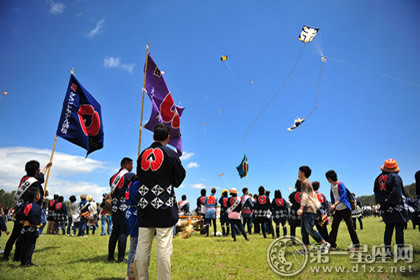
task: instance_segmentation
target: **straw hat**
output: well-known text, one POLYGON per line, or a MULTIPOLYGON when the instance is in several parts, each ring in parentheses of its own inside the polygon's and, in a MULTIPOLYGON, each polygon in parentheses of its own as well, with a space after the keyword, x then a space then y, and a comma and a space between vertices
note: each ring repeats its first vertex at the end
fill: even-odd
POLYGON ((385 160, 384 164, 380 169, 385 172, 393 172, 398 173, 400 170, 396 161, 397 160, 392 159, 388 159, 386 160, 385 160))

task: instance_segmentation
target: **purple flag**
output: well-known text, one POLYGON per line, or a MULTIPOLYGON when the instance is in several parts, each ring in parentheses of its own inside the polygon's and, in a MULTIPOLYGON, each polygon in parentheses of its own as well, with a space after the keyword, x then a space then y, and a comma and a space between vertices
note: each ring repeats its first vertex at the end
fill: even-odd
POLYGON ((155 63, 149 53, 146 72, 146 91, 152 102, 152 110, 150 118, 148 122, 144 127, 152 131, 157 123, 162 123, 170 129, 170 137, 169 144, 175 147, 179 156, 182 156, 182 142, 180 128, 180 118, 184 109, 184 107, 176 106, 160 70, 155 63))

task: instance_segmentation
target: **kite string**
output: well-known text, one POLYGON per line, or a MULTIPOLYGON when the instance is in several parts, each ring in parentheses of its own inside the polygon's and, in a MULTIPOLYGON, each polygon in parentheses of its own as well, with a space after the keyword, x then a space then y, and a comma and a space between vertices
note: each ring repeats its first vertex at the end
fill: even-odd
POLYGON ((358 65, 354 63, 349 63, 339 59, 333 58, 332 59, 329 55, 328 59, 334 61, 338 63, 347 64, 356 68, 358 68, 365 71, 370 72, 377 75, 396 81, 409 85, 419 88, 420 88, 420 85, 418 84, 413 83, 409 81, 403 80, 397 77, 392 76, 388 74, 372 70, 368 69, 368 68, 361 65, 358 65))
POLYGON ((243 139, 243 143, 246 149, 247 145, 246 144, 246 139, 250 129, 251 129, 256 122, 261 116, 272 102, 281 90, 283 88, 294 71, 302 55, 306 44, 303 44, 303 45, 298 56, 296 61, 294 65, 289 73, 286 78, 281 85, 269 100, 258 114, 256 117, 250 124, 247 128, 244 134, 243 139))
POLYGON ((318 107, 318 103, 320 87, 320 83, 322 75, 322 71, 323 65, 324 62, 321 60, 319 75, 318 74, 317 88, 316 101, 315 105, 313 109, 304 119, 305 120, 309 118, 312 114, 318 107))

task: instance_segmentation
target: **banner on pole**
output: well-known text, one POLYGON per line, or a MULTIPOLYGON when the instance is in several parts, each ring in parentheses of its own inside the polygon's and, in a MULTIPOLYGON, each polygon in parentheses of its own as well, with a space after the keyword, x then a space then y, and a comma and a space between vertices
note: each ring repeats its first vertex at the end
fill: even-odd
POLYGON ((170 137, 169 144, 175 147, 179 156, 182 156, 182 142, 180 128, 180 118, 184 109, 184 108, 176 105, 163 77, 163 74, 157 66, 149 54, 146 72, 146 85, 145 89, 152 103, 152 110, 150 118, 148 122, 144 127, 152 131, 153 131, 155 124, 161 123, 167 126, 170 130, 170 137))
POLYGON ((240 177, 242 178, 246 176, 247 176, 248 172, 248 161, 245 153, 244 157, 241 162, 239 166, 237 167, 236 168, 238 172, 240 177))
POLYGON ((87 150, 87 154, 86 156, 95 151, 103 148, 104 140, 103 124, 101 114, 101 106, 95 99, 79 82, 72 73, 71 76, 64 101, 61 115, 56 134, 72 143, 77 145, 87 150))

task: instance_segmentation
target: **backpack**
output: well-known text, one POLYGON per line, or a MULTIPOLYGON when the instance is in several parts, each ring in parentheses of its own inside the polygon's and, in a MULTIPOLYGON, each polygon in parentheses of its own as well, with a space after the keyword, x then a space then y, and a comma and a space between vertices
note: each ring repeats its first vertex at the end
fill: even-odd
POLYGON ((346 186, 347 198, 350 203, 351 209, 353 212, 357 207, 357 202, 355 198, 346 186))
POLYGON ((352 194, 350 190, 346 187, 345 186, 347 198, 350 204, 352 212, 353 211, 357 208, 357 202, 355 198, 352 194))

